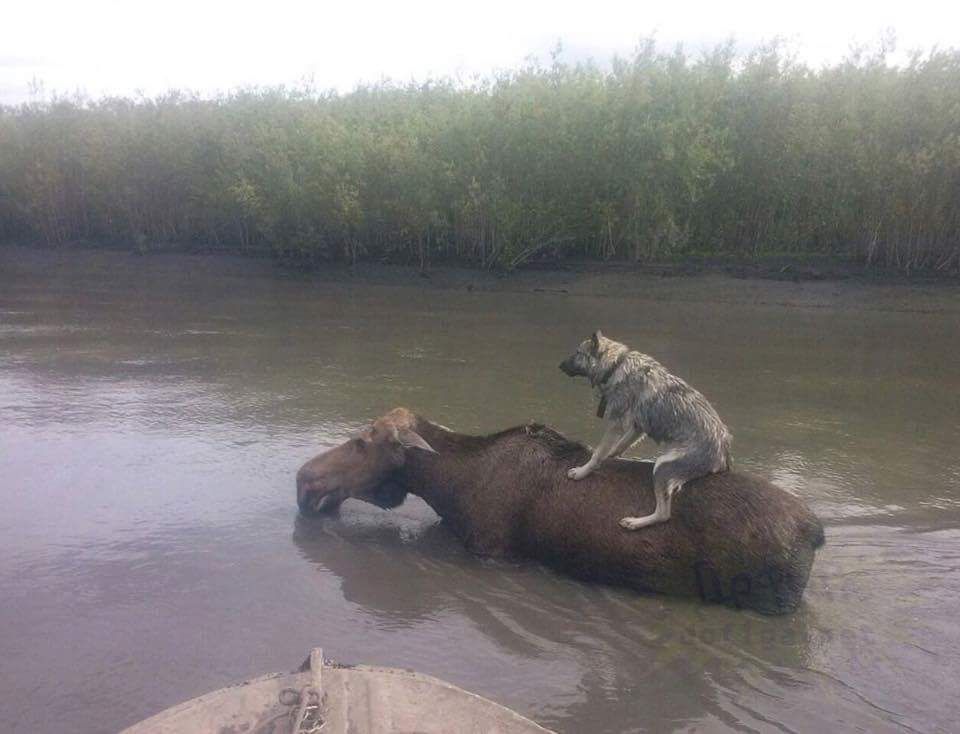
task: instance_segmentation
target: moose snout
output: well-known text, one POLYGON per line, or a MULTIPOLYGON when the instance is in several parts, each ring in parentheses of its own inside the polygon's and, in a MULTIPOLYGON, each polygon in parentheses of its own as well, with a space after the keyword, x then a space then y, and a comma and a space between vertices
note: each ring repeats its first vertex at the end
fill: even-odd
POLYGON ((311 470, 305 466, 298 471, 296 477, 297 497, 298 505, 303 512, 312 509, 312 499, 309 494, 316 481, 316 477, 311 470))
POLYGON ((304 466, 298 472, 296 477, 297 495, 298 506, 303 514, 314 514, 325 508, 331 508, 339 505, 339 494, 326 484, 322 476, 309 466, 304 466))
POLYGON ((299 492, 303 492, 313 484, 316 478, 312 471, 306 467, 302 467, 297 473, 296 478, 296 485, 299 492))

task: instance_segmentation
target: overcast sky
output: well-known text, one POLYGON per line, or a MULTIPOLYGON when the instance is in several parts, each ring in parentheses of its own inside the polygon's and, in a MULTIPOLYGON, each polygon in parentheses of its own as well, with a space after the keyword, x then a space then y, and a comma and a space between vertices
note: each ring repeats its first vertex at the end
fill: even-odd
POLYGON ((695 2, 664 0, 658 2, 590 0, 575 2, 477 0, 472 2, 342 0, 335 2, 180 0, 0 0, 0 102, 13 103, 29 99, 32 79, 42 82, 47 92, 129 95, 139 91, 152 95, 177 86, 207 94, 240 86, 291 83, 310 77, 318 86, 349 90, 357 83, 388 77, 403 81, 441 75, 468 76, 516 66, 530 55, 545 59, 559 40, 567 58, 606 61, 615 53, 628 54, 640 38, 653 33, 665 49, 681 41, 692 52, 733 37, 742 52, 761 41, 781 35, 801 59, 816 65, 841 59, 854 42, 875 47, 888 28, 896 33, 898 50, 960 47, 960 3, 953 1, 772 0, 695 2))

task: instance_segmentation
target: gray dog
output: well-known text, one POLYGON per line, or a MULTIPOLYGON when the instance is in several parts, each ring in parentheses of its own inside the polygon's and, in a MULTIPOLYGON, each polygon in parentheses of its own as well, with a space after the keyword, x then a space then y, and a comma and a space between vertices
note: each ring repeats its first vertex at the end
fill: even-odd
POLYGON ((637 441, 648 435, 656 442, 670 444, 671 448, 656 460, 653 473, 656 508, 653 514, 643 517, 625 517, 620 522, 622 527, 632 530, 668 520, 671 515, 671 496, 687 482, 698 477, 727 470, 731 467, 730 448, 732 436, 715 410, 701 393, 667 370, 652 357, 630 349, 625 345, 605 337, 598 331, 580 344, 576 352, 561 363, 560 367, 568 376, 587 376, 599 394, 598 416, 606 420, 606 428, 602 438, 585 465, 571 469, 567 475, 576 481, 586 477, 606 458, 619 456, 637 441))

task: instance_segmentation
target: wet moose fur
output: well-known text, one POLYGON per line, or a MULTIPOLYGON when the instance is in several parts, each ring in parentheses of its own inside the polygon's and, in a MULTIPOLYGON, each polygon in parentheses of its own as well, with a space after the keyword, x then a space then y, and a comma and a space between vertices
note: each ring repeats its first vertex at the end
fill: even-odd
POLYGON ((534 423, 483 437, 457 434, 406 411, 388 413, 402 417, 437 453, 409 449, 403 464, 384 479, 395 495, 380 498, 382 506, 399 504, 407 491, 421 496, 472 551, 482 555, 532 558, 582 579, 627 586, 639 590, 694 596, 710 601, 772 613, 790 612, 800 603, 817 549, 825 542, 821 523, 801 500, 765 480, 738 470, 695 479, 675 497, 672 520, 634 533, 618 528, 618 518, 653 511, 652 463, 621 459, 608 461, 578 483, 567 479, 567 470, 586 461, 588 450, 551 429, 534 423))

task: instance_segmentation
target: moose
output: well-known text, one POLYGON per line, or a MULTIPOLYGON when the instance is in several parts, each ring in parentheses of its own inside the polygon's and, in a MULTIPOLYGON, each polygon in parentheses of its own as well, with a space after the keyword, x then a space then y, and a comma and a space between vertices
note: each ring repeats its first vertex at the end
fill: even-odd
POLYGON ((546 426, 530 423, 485 436, 459 434, 401 407, 376 419, 357 436, 312 458, 301 467, 296 477, 298 506, 304 516, 332 512, 350 497, 388 509, 400 506, 409 492, 421 497, 470 551, 484 556, 532 559, 581 579, 624 586, 640 591, 692 596, 707 601, 774 614, 791 612, 800 604, 817 550, 824 542, 823 525, 801 499, 750 473, 735 470, 697 478, 675 497, 672 520, 633 533, 619 528, 616 520, 626 515, 652 512, 655 505, 651 462, 623 459, 608 461, 578 483, 567 478, 568 470, 588 460, 589 450, 546 426))

